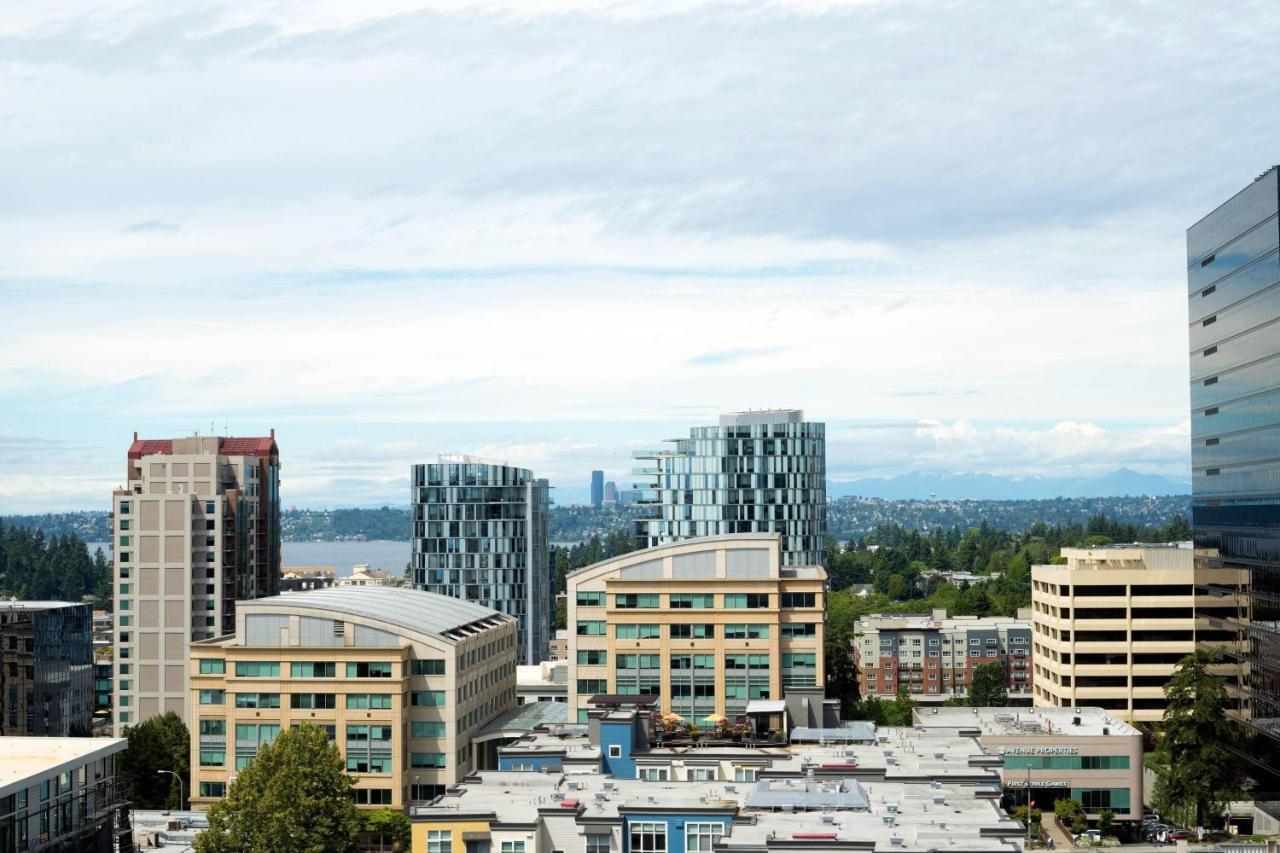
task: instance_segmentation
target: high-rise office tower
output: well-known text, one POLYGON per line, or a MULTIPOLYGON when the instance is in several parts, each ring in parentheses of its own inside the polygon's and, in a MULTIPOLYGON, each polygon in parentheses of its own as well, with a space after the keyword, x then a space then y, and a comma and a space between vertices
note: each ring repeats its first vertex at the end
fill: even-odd
POLYGON ((604 472, 601 470, 594 470, 591 474, 590 501, 592 507, 601 507, 604 499, 604 472))
POLYGON ((1225 651, 1234 668, 1239 716, 1258 730, 1280 738, 1280 263, 1277 253, 1280 242, 1280 168, 1275 166, 1187 230, 1187 247, 1194 538, 1197 548, 1216 549, 1216 556, 1197 557, 1197 643, 1225 651), (1237 569, 1244 582, 1231 582, 1236 574, 1221 569, 1237 569))
POLYGON ((278 594, 280 573, 280 462, 273 430, 270 436, 245 438, 203 436, 166 440, 139 440, 136 434, 127 454, 127 487, 114 491, 113 502, 115 573, 115 732, 171 710, 187 719, 188 643, 234 632, 236 601, 278 594))
POLYGON ((638 548, 687 538, 738 533, 780 532, 784 565, 824 565, 826 524, 825 455, 825 423, 805 421, 800 410, 772 410, 722 414, 718 425, 692 428, 688 439, 673 439, 674 449, 636 452, 634 458, 651 462, 634 473, 651 479, 640 495, 636 535, 638 548))
POLYGON ((531 471, 496 461, 457 455, 441 455, 438 462, 412 466, 413 537, 412 560, 414 587, 475 602, 515 617, 518 622, 520 664, 535 664, 548 658, 552 611, 548 526, 549 485, 545 479, 535 479, 531 471))
POLYGON ((608 481, 604 483, 603 502, 603 506, 616 507, 618 503, 618 490, 615 481, 608 481))
POLYGON ((53 601, 0 601, 0 736, 88 737, 91 732, 94 703, 94 675, 91 633, 92 619, 88 604, 53 601))

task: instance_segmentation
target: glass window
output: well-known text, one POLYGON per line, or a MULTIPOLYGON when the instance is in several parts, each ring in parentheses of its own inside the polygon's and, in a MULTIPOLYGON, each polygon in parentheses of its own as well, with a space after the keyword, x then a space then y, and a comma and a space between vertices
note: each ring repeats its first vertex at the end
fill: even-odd
POLYGON ((638 608, 649 609, 656 609, 660 607, 659 594, 632 594, 615 594, 615 607, 621 609, 634 609, 638 608))
POLYGON ((413 768, 444 768, 446 764, 445 754, 438 752, 412 752, 410 755, 410 766, 413 768))
POLYGON ((594 592, 578 591, 576 594, 576 606, 581 607, 600 606, 604 606, 605 602, 605 592, 594 592))
POLYGON ((346 699, 346 708, 350 710, 361 710, 368 709, 386 710, 392 707, 392 699, 391 694, 347 694, 346 699))
POLYGON ((641 767, 637 769, 637 778, 646 781, 656 782, 657 781, 669 781, 669 768, 665 767, 641 767))
POLYGON ((630 823, 630 853, 666 853, 667 847, 667 824, 663 822, 645 822, 638 821, 630 823))
POLYGON ((715 840, 724 834, 724 823, 716 822, 691 822, 686 824, 686 853, 713 853, 715 840))
POLYGON ((607 834, 589 834, 585 836, 585 849, 584 853, 610 853, 611 847, 611 835, 607 834))
POLYGON ((346 667, 346 674, 348 678, 390 678, 392 674, 392 664, 388 662, 347 662, 346 667))
POLYGON ((607 665, 607 651, 603 650, 577 650, 577 663, 580 665, 607 665))
POLYGON ((225 690, 200 690, 199 697, 199 704, 206 705, 223 705, 225 702, 225 690))
POLYGON ((290 673, 293 678, 334 678, 336 673, 336 664, 332 662, 306 662, 296 661, 290 663, 290 673))
POLYGON ((451 853, 452 832, 449 830, 429 830, 427 833, 427 853, 451 853))
POLYGON ((411 671, 413 675, 420 676, 445 675, 445 661, 442 659, 430 659, 420 660, 414 659, 411 664, 411 671))
POLYGON ((766 593, 740 593, 736 594, 725 594, 724 603, 725 608, 750 609, 757 609, 768 608, 770 596, 766 593))
POLYGON ((280 677, 280 662, 237 661, 235 665, 235 673, 237 677, 280 677))
POLYGON ((605 621, 578 621, 576 625, 576 634, 579 636, 605 636, 605 621))
POLYGON ((411 724, 411 737, 416 738, 441 738, 446 737, 446 727, 444 722, 428 721, 413 721, 411 724))
POLYGON ((500 847, 501 853, 525 853, 525 841, 502 841, 500 847))
POLYGON ((734 767, 735 781, 740 782, 753 782, 757 781, 757 769, 753 767, 734 767))
POLYGON ((714 609, 714 594, 706 594, 671 594, 669 597, 671 609, 714 609))
POLYGON ((225 797, 225 782, 199 782, 199 796, 203 798, 220 798, 225 797))
POLYGON ((769 639, 769 626, 764 624, 744 623, 726 624, 724 635, 726 639, 769 639))
POLYGON ((616 625, 615 632, 616 637, 620 639, 658 639, 660 635, 660 624, 622 624, 616 625))
POLYGON ((235 693, 235 708, 280 708, 280 693, 235 693))
POLYGON ((225 660, 221 659, 201 659, 199 665, 199 670, 200 674, 225 674, 225 660))
POLYGON ((225 766, 225 748, 200 748, 199 759, 200 766, 217 767, 225 766))
POLYGON ((424 707, 445 706, 445 691, 413 691, 411 694, 411 703, 413 706, 424 707))
POLYGON ((675 639, 713 639, 715 635, 715 624, 670 624, 670 638, 675 639))

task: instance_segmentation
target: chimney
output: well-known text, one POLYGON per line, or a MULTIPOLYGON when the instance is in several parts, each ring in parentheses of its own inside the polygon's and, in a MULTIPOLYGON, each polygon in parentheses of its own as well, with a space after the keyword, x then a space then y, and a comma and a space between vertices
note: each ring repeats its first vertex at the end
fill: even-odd
POLYGON ((133 441, 137 442, 138 438, 138 432, 135 430, 133 433, 133 441))
POLYGON ((273 441, 275 437, 275 432, 274 428, 270 428, 270 437, 273 441))

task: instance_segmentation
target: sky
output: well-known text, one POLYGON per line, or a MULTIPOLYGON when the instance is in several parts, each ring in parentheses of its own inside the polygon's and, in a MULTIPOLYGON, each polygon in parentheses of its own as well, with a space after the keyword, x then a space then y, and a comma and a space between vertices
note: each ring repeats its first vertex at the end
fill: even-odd
POLYGON ((828 424, 829 478, 841 482, 924 470, 1020 476, 1098 475, 1122 466, 1182 478, 1189 473, 1184 229, 1280 159, 1280 5, 1272 3, 950 2, 787 0, 680 2, 406 0, 7 4, 0 22, 0 513, 107 508, 131 436, 278 432, 286 506, 407 504, 409 465, 452 451, 502 457, 550 478, 561 503, 584 499, 591 468, 629 484, 632 450, 654 447, 725 411, 792 406, 828 424))

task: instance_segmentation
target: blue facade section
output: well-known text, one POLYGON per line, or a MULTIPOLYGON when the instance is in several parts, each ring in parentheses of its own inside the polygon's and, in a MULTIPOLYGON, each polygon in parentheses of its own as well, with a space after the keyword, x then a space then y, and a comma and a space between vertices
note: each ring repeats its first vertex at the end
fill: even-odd
POLYGON ((636 767, 632 754, 635 739, 633 724, 630 720, 614 722, 602 721, 600 727, 600 743, 602 771, 618 778, 636 779, 636 767), (618 747, 615 751, 610 747, 618 747), (610 755, 616 751, 618 755, 610 755))
POLYGON ((725 827, 726 833, 732 817, 725 815, 687 814, 647 815, 625 816, 623 841, 625 853, 632 853, 631 836, 632 823, 665 823, 667 827, 666 853, 686 853, 686 838, 685 829, 686 823, 718 823, 725 827))
POLYGON ((532 756, 509 755, 499 754, 498 759, 498 771, 510 771, 516 769, 515 765, 525 765, 534 772, 538 772, 548 768, 561 766, 563 761, 562 757, 558 755, 532 756))

